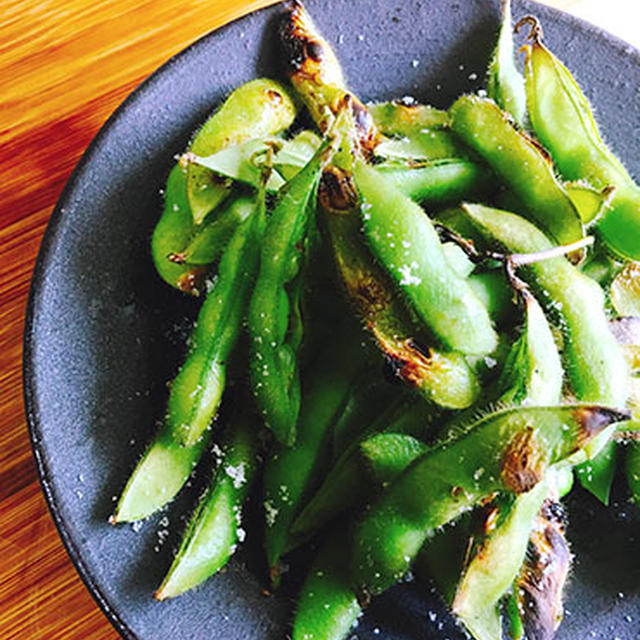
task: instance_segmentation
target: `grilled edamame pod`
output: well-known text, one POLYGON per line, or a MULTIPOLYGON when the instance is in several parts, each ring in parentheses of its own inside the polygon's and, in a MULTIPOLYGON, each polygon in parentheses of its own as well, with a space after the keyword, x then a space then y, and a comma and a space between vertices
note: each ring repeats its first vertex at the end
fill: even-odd
MULTIPOLYGON (((222 149, 243 143, 252 138, 261 138, 276 134, 289 128, 296 116, 297 110, 294 102, 283 85, 273 80, 262 78, 248 82, 235 90, 215 113, 211 115, 195 136, 189 146, 189 152, 203 157, 209 156, 222 149)), ((230 187, 227 180, 221 179, 205 167, 194 163, 189 163, 187 171, 187 194, 195 225, 202 223, 206 216, 228 195, 230 187)))
POLYGON ((616 187, 609 210, 597 223, 597 229, 608 248, 623 258, 640 260, 640 188, 632 179, 622 164, 603 142, 588 100, 569 71, 549 50, 544 44, 542 30, 536 18, 528 15, 517 24, 518 28, 529 23, 532 27, 530 35, 531 44, 527 45, 526 73, 527 101, 530 118, 535 134, 549 151, 562 176, 569 180, 583 180, 600 189, 610 186, 616 187))
POLYGON ((250 371, 254 396, 267 425, 282 444, 291 445, 295 440, 295 428, 300 406, 300 386, 296 353, 300 347, 301 333, 293 330, 295 317, 298 312, 296 301, 287 288, 294 279, 300 287, 309 229, 314 222, 317 187, 323 166, 330 156, 333 148, 325 143, 303 170, 297 174, 282 189, 267 225, 261 250, 259 272, 251 299, 248 322, 251 339, 250 371))
MULTIPOLYGON (((283 15, 280 27, 280 41, 283 49, 287 74, 294 88, 307 107, 314 121, 323 133, 327 132, 343 108, 344 98, 348 93, 345 80, 338 60, 332 48, 320 34, 300 1, 294 0, 283 15)), ((349 105, 361 149, 371 151, 381 139, 370 113, 355 96, 350 94, 349 105)))
POLYGON ((226 249, 220 264, 219 276, 214 287, 207 297, 199 313, 189 355, 171 387, 168 412, 161 429, 146 451, 129 480, 120 498, 112 522, 132 521, 145 518, 171 500, 176 495, 188 478, 206 446, 207 430, 218 408, 224 387, 226 361, 236 341, 246 309, 250 289, 258 266, 258 249, 265 224, 264 193, 258 195, 254 213, 237 231, 226 249))
POLYGON ((404 575, 427 538, 440 527, 455 519, 482 499, 496 491, 524 493, 536 486, 549 466, 563 460, 583 455, 582 448, 604 431, 610 431, 609 424, 629 419, 628 413, 596 405, 570 405, 561 407, 522 408, 499 411, 482 419, 454 440, 444 443, 415 461, 384 493, 360 521, 354 533, 352 552, 352 579, 362 598, 379 593, 391 586, 404 575))
POLYGON ((466 408, 474 402, 479 392, 479 386, 476 376, 462 355, 454 352, 443 352, 428 346, 430 339, 411 319, 404 303, 395 293, 389 277, 373 261, 360 233, 360 211, 356 208, 357 196, 342 191, 348 183, 342 181, 343 174, 336 168, 324 174, 320 190, 320 196, 338 270, 347 292, 384 355, 394 374, 414 388, 425 398, 443 407, 452 408, 466 408))
POLYGON ((403 195, 373 169, 358 161, 354 168, 354 183, 360 195, 359 204, 365 237, 379 263, 410 302, 411 307, 442 345, 448 349, 468 354, 488 354, 497 347, 497 338, 486 310, 465 281, 457 275, 446 260, 438 235, 430 221, 419 206, 403 195))
POLYGON ((525 562, 514 589, 526 637, 531 640, 551 640, 563 616, 563 590, 567 580, 571 563, 571 555, 565 535, 565 518, 561 503, 547 499, 537 516, 527 550, 525 562))
POLYGON ((257 466, 256 436, 255 419, 247 414, 239 416, 238 421, 230 425, 209 487, 200 500, 183 536, 182 543, 168 572, 155 595, 158 600, 174 597, 199 585, 223 567, 247 534, 241 527, 243 504, 248 494, 257 466))
POLYGON ((493 101, 473 95, 466 95, 458 99, 449 110, 453 132, 487 162, 489 166, 522 203, 522 213, 539 226, 559 244, 569 244, 581 239, 584 235, 582 224, 574 205, 563 187, 555 177, 554 171, 545 154, 533 141, 515 129, 504 112, 493 101))
MULTIPOLYGON (((230 181, 217 178, 206 168, 186 162, 179 162, 171 171, 165 189, 165 200, 163 212, 154 230, 151 243, 151 252, 157 272, 170 285, 186 292, 199 295, 206 270, 202 261, 199 267, 180 259, 181 254, 201 233, 201 226, 207 213, 228 196, 231 190, 230 181)), ((296 117, 296 107, 286 91, 279 83, 266 79, 258 79, 241 86, 233 92, 199 132, 189 147, 189 151, 203 155, 212 153, 226 146, 235 145, 252 138, 273 135, 288 128, 296 117)))
POLYGON ((497 103, 505 112, 509 113, 520 127, 524 127, 526 116, 526 95, 524 78, 516 67, 514 57, 514 49, 512 33, 512 21, 511 0, 502 0, 502 21, 495 51, 488 70, 487 95, 497 103))
MULTIPOLYGON (((625 407, 628 398, 629 374, 624 355, 610 332, 604 309, 604 295, 599 286, 573 266, 562 256, 533 263, 523 272, 523 278, 539 291, 543 302, 559 321, 565 340, 563 354, 564 364, 574 394, 579 401, 597 402, 616 407, 625 407)), ((515 253, 534 253, 550 249, 552 245, 545 235, 532 224, 519 216, 480 205, 465 205, 465 211, 487 238, 515 253)), ((580 482, 606 503, 613 474, 613 464, 608 460, 614 445, 610 442, 607 449, 599 459, 589 461, 579 473, 580 482)), ((608 442, 599 439, 590 447, 589 458, 595 456, 608 442)))

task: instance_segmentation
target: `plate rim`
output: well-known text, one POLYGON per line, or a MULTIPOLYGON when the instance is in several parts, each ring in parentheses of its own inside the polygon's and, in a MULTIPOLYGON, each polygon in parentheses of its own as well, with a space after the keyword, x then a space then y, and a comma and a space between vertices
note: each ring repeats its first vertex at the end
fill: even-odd
MULTIPOLYGON (((45 228, 32 272, 26 308, 22 341, 22 379, 24 408, 30 443, 38 478, 48 509, 67 554, 87 590, 102 612, 117 632, 126 640, 144 640, 127 625, 98 584, 83 559, 82 554, 60 510, 46 456, 41 446, 42 425, 39 416, 37 387, 33 373, 34 366, 34 327, 36 320, 35 312, 40 299, 42 283, 47 273, 47 266, 66 204, 75 189, 80 175, 93 158, 95 150, 129 106, 169 68, 206 41, 219 35, 235 24, 257 14, 273 10, 288 0, 277 0, 270 4, 247 12, 204 34, 170 57, 154 70, 137 85, 107 118, 80 157, 58 198, 45 228)), ((605 41, 635 60, 635 64, 640 66, 640 50, 629 42, 586 20, 535 0, 530 0, 531 4, 570 24, 572 29, 576 29, 605 41)))

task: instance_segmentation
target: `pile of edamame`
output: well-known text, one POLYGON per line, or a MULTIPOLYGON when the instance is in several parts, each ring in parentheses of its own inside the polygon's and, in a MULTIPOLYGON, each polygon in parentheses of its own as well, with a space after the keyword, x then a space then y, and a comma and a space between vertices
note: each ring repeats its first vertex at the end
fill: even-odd
POLYGON ((181 545, 154 597, 163 600, 192 589, 222 569, 244 538, 243 507, 252 493, 262 507, 264 550, 272 589, 282 580, 285 554, 307 543, 313 558, 299 596, 292 631, 293 640, 341 640, 371 599, 397 582, 412 568, 433 578, 454 615, 475 640, 501 640, 504 616, 512 639, 550 640, 562 618, 562 596, 571 563, 561 502, 575 479, 606 505, 616 467, 623 464, 633 499, 640 500, 640 451, 634 438, 640 415, 640 258, 640 188, 601 139, 590 105, 566 67, 547 49, 538 19, 526 15, 514 30, 529 29, 524 77, 515 65, 511 3, 503 1, 503 20, 483 95, 462 95, 446 112, 410 100, 364 105, 347 87, 338 59, 299 1, 283 10, 279 34, 288 80, 257 79, 237 88, 200 128, 168 176, 164 207, 152 237, 152 255, 159 276, 174 288, 203 299, 183 364, 171 385, 163 425, 142 456, 119 498, 112 523, 145 519, 175 498, 207 451, 217 459, 213 475, 186 528, 181 545))

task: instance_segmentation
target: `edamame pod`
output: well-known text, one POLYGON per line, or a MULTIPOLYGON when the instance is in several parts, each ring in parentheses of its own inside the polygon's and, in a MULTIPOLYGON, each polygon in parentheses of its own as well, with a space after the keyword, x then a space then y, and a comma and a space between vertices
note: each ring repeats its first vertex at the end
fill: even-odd
POLYGON ((424 162, 396 163, 385 163, 376 165, 376 171, 382 173, 386 181, 404 195, 427 206, 443 206, 470 199, 477 199, 485 193, 491 185, 491 174, 482 166, 469 160, 453 158, 424 162))
POLYGON ((495 51, 488 70, 487 95, 497 103, 504 111, 509 113, 520 127, 524 127, 526 115, 526 97, 524 76, 517 70, 514 59, 514 50, 512 32, 512 23, 511 0, 502 0, 502 21, 495 51))
POLYGON ((439 238, 430 221, 421 208, 404 195, 372 168, 357 162, 354 169, 354 181, 360 195, 360 207, 365 237, 379 263, 406 297, 414 311, 445 348, 468 354, 488 354, 497 347, 497 337, 486 310, 465 281, 456 274, 445 258, 439 238))
MULTIPOLYGON (((538 289, 543 301, 559 320, 565 339, 563 355, 565 367, 575 396, 579 401, 604 403, 611 406, 625 407, 628 394, 629 374, 624 355, 610 332, 604 309, 604 295, 599 286, 573 266, 562 256, 530 264, 523 277, 538 289)), ((510 213, 477 205, 465 205, 464 210, 485 235, 515 253, 533 253, 550 249, 552 245, 542 232, 523 218, 510 213)), ((589 449, 589 457, 593 459, 604 446, 608 447, 597 460, 592 459, 578 471, 581 483, 603 501, 607 502, 614 469, 611 459, 614 445, 602 439, 596 440, 589 449)))
POLYGON ((317 187, 323 166, 327 161, 332 148, 325 144, 303 170, 283 187, 266 228, 261 250, 259 271, 249 307, 248 325, 251 337, 250 371, 254 396, 267 425, 282 444, 291 445, 296 440, 295 428, 300 406, 300 387, 297 360, 301 336, 300 332, 292 332, 297 305, 287 288, 294 279, 300 279, 309 228, 314 222, 317 187))
POLYGON ((526 637, 535 640, 552 640, 554 633, 563 617, 563 589, 568 577, 571 561, 571 554, 565 535, 565 517, 561 504, 547 499, 537 516, 527 551, 526 559, 514 589, 526 637))
MULTIPOLYGON (((299 541, 304 540, 331 520, 367 499, 371 492, 371 476, 367 466, 363 464, 361 445, 367 437, 379 431, 407 435, 423 435, 429 418, 423 402, 415 400, 409 403, 401 401, 393 403, 378 419, 369 425, 362 436, 347 447, 328 473, 320 486, 298 515, 291 528, 292 535, 299 541)), ((374 459, 372 465, 378 464, 374 459)))
POLYGON ((172 260, 168 257, 182 250, 188 242, 193 230, 193 216, 188 202, 186 190, 186 171, 178 162, 171 171, 167 180, 164 193, 164 206, 162 214, 154 229, 151 244, 151 252, 156 270, 163 280, 172 286, 184 292, 199 295, 204 274, 204 269, 181 261, 172 260))
POLYGON ((356 330, 338 332, 336 340, 323 352, 307 378, 303 378, 304 395, 298 425, 298 436, 293 446, 276 445, 265 466, 264 473, 264 503, 266 524, 265 537, 265 548, 272 581, 277 584, 279 577, 278 567, 280 558, 288 542, 290 526, 304 496, 310 492, 319 479, 316 475, 328 456, 330 448, 330 429, 333 424, 335 416, 345 401, 351 384, 363 361, 363 350, 356 330))
POLYGON ((129 479, 119 499, 114 513, 109 520, 113 524, 137 521, 148 517, 173 499, 183 487, 196 466, 206 448, 209 438, 208 433, 192 447, 185 447, 177 440, 170 425, 165 421, 160 430, 146 450, 129 479))
POLYGON ((326 219, 337 267, 348 294, 383 353, 393 374, 416 389, 423 397, 443 407, 459 409, 469 407, 475 400, 479 392, 477 377, 462 355, 454 352, 442 352, 428 346, 430 340, 411 320, 404 303, 395 293, 388 277, 373 261, 360 233, 360 214, 354 207, 352 202, 344 198, 341 174, 337 171, 325 172, 321 186, 320 199, 326 213, 326 219))
POLYGON ((201 498, 183 536, 181 545, 167 574, 154 596, 159 600, 174 597, 199 585, 224 566, 235 551, 237 544, 244 540, 245 532, 242 528, 242 507, 250 488, 256 468, 256 426, 246 415, 240 417, 239 421, 231 425, 209 488, 201 498))
POLYGON ((370 103, 366 105, 380 131, 386 135, 401 136, 410 136, 418 132, 445 129, 448 124, 448 117, 446 111, 412 101, 391 101, 379 103, 370 103))
POLYGON ((293 628, 293 640, 343 640, 361 614, 361 608, 349 580, 347 548, 343 541, 344 535, 341 527, 326 540, 310 568, 300 592, 293 628))
POLYGON ((352 576, 359 593, 364 597, 382 592, 401 578, 408 569, 428 536, 495 491, 506 491, 518 494, 527 492, 536 486, 550 465, 574 457, 595 437, 608 429, 609 425, 630 418, 626 412, 594 405, 570 405, 559 407, 523 408, 499 411, 480 420, 453 441, 446 442, 415 461, 381 496, 359 523, 355 531, 352 552, 352 576))
POLYGON ((531 122, 536 135, 549 151, 561 174, 568 180, 584 180, 600 189, 613 185, 616 189, 608 211, 597 224, 597 228, 607 247, 620 256, 631 259, 640 259, 640 187, 635 184, 622 164, 607 147, 601 137, 588 100, 569 71, 544 45, 542 30, 537 20, 531 16, 526 16, 517 25, 531 24, 530 45, 526 46, 527 55, 526 66, 527 101, 531 122))
POLYGON ((380 138, 372 117, 368 111, 356 97, 348 93, 345 80, 335 53, 328 43, 319 33, 313 22, 301 3, 294 0, 284 13, 280 27, 280 39, 283 49, 287 74, 294 88, 307 107, 313 120, 322 132, 326 133, 343 107, 347 95, 356 133, 362 149, 368 151, 374 149, 380 138))
POLYGON ((255 196, 247 195, 240 195, 231 197, 222 205, 222 209, 212 220, 204 222, 198 229, 182 253, 171 255, 172 262, 180 264, 197 265, 209 265, 216 261, 237 229, 251 214, 255 209, 255 196))
MULTIPOLYGON (((199 156, 209 156, 224 148, 240 144, 252 138, 263 138, 285 130, 292 124, 297 112, 295 104, 284 86, 273 80, 263 78, 250 81, 233 91, 218 110, 210 117, 196 134, 189 146, 189 151, 199 156)), ((221 179, 205 167, 190 162, 188 166, 187 185, 187 194, 195 225, 202 223, 205 218, 229 193, 228 181, 221 179)))
POLYGON ((533 141, 515 129, 505 114, 492 101, 473 95, 466 95, 458 99, 450 109, 452 131, 466 144, 481 156, 524 206, 523 214, 542 228, 559 244, 569 244, 581 239, 584 235, 582 224, 574 205, 562 186, 555 177, 553 168, 545 154, 533 141))
POLYGON ((455 596, 452 603, 452 611, 476 640, 500 640, 502 636, 502 628, 498 604, 503 595, 508 591, 518 573, 525 558, 531 530, 537 515, 547 495, 548 487, 546 481, 541 481, 537 486, 517 498, 510 508, 503 509, 504 513, 502 521, 496 515, 500 510, 492 511, 486 523, 486 539, 480 545, 464 572, 458 584, 455 596))
POLYGON ((217 411, 225 384, 227 360, 235 345, 240 332, 258 267, 260 245, 265 227, 264 192, 257 197, 254 213, 239 227, 224 252, 214 286, 207 296, 198 315, 189 355, 172 384, 168 406, 168 420, 177 439, 187 446, 195 444, 209 426, 217 411))

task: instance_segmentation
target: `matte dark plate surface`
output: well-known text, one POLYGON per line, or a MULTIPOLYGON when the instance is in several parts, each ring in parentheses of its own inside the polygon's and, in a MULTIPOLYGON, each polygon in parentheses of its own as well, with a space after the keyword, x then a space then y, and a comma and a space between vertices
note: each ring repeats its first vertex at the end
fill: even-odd
MULTIPOLYGON (((286 636, 294 595, 290 589, 268 599, 260 593, 264 586, 257 534, 249 529, 248 550, 233 560, 229 569, 192 593, 161 605, 150 597, 168 566, 183 525, 179 515, 191 509, 196 492, 185 492, 171 507, 136 530, 130 526, 111 527, 105 522, 126 479, 164 410, 167 383, 175 369, 195 307, 160 282, 154 274, 147 245, 162 200, 159 193, 176 153, 183 149, 191 132, 230 89, 260 74, 277 75, 273 20, 278 7, 248 17, 206 37, 170 61, 141 86, 110 119, 82 159, 59 202, 45 236, 34 277, 25 337, 25 389, 33 446, 47 499, 65 544, 87 586, 123 637, 143 640, 280 639, 286 636)), ((354 90, 366 99, 384 99, 410 94, 439 106, 447 106, 459 93, 480 88, 498 22, 498 0, 308 0, 313 17, 336 47, 354 90)), ((577 559, 559 639, 637 640, 640 635, 640 519, 637 510, 622 501, 607 510, 579 491, 570 501, 570 536, 577 559)), ((637 178, 640 174, 640 54, 627 45, 568 16, 527 2, 516 2, 515 17, 534 10, 543 21, 549 44, 571 67, 593 101, 609 141, 637 178)), ((412 640, 425 638, 457 640, 463 637, 429 589, 415 582, 397 587, 375 601, 353 634, 359 639, 412 640)))

